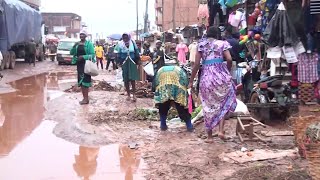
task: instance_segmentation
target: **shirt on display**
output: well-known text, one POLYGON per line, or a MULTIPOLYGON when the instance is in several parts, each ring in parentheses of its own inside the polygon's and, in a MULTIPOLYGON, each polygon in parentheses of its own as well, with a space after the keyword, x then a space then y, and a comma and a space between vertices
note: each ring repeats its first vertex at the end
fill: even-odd
POLYGON ((320 14, 320 0, 310 0, 310 14, 320 14))

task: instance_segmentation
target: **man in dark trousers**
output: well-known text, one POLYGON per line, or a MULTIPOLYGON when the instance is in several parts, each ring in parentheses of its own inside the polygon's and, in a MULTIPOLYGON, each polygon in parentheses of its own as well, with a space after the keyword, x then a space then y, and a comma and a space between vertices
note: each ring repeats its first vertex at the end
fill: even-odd
POLYGON ((36 43, 35 43, 33 38, 31 38, 31 41, 27 44, 25 49, 26 51, 26 59, 30 66, 31 63, 33 63, 35 67, 36 53, 36 43))
MULTIPOLYGON (((106 70, 108 70, 109 68, 110 63, 112 63, 113 67, 113 70, 116 70, 117 68, 115 61, 117 56, 117 55, 114 51, 115 45, 113 45, 109 47, 106 54, 107 61, 106 70)), ((112 70, 109 70, 109 71, 110 72, 112 70)))

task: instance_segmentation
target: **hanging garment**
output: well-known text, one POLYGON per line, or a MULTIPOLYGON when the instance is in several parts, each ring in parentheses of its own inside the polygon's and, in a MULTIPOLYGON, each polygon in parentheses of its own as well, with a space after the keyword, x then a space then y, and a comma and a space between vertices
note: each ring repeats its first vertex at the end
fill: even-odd
POLYGON ((178 52, 178 59, 180 63, 181 64, 186 64, 186 53, 188 52, 188 48, 185 44, 181 43, 182 44, 178 44, 176 48, 176 52, 178 52))
POLYGON ((310 0, 310 14, 320 14, 320 0, 310 0))
POLYGON ((208 5, 206 4, 199 4, 198 12, 198 16, 197 16, 200 20, 209 18, 209 14, 208 5))
POLYGON ((194 63, 195 62, 196 52, 197 54, 197 49, 198 45, 197 42, 194 42, 189 45, 189 50, 190 54, 189 61, 194 63))
POLYGON ((298 81, 302 83, 313 83, 317 81, 319 79, 317 67, 318 63, 318 53, 314 53, 310 55, 305 53, 298 55, 298 61, 299 59, 298 66, 298 81))

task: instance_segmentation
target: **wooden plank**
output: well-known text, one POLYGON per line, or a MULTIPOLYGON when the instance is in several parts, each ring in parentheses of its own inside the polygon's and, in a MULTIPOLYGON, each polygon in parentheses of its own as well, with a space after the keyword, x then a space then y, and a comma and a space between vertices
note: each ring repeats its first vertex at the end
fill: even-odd
POLYGON ((267 127, 267 126, 256 119, 251 117, 251 119, 257 123, 259 123, 261 126, 266 127, 267 127))
POLYGON ((243 124, 242 123, 241 119, 238 117, 237 118, 238 122, 240 125, 243 131, 244 129, 245 131, 245 128, 243 124))
POLYGON ((244 142, 244 138, 243 140, 241 133, 238 132, 237 134, 241 142, 244 142))
POLYGON ((252 133, 261 141, 266 142, 266 140, 265 140, 258 135, 257 133, 252 133))

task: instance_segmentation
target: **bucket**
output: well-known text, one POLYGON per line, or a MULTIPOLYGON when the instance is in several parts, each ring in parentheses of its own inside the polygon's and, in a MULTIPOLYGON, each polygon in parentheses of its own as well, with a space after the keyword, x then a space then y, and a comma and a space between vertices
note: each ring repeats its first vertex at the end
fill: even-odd
POLYGON ((150 76, 154 76, 154 70, 152 62, 150 62, 145 66, 143 67, 145 68, 143 68, 147 75, 148 74, 150 76))

